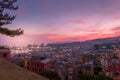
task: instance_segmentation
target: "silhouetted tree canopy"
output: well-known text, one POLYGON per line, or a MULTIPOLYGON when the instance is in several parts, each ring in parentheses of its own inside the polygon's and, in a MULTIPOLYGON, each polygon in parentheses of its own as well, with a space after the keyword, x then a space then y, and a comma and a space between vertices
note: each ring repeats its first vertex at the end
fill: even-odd
POLYGON ((48 71, 46 72, 44 72, 39 75, 41 75, 48 78, 50 80, 61 80, 60 76, 56 73, 58 72, 48 71))
POLYGON ((17 10, 18 8, 19 7, 13 4, 17 2, 17 0, 0 0, 0 33, 5 35, 13 37, 19 35, 23 34, 23 30, 21 28, 13 30, 7 28, 1 27, 5 25, 11 24, 13 20, 14 20, 16 16, 15 15, 11 15, 9 12, 13 10, 17 10))
POLYGON ((79 74, 78 77, 79 80, 113 80, 113 78, 103 75, 97 75, 85 74, 79 74))

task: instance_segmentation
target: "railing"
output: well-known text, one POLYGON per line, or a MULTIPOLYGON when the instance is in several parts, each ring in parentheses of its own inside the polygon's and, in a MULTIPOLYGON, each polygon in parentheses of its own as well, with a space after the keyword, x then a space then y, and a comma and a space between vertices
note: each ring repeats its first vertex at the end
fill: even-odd
POLYGON ((0 52, 10 52, 10 50, 8 49, 0 49, 0 52))

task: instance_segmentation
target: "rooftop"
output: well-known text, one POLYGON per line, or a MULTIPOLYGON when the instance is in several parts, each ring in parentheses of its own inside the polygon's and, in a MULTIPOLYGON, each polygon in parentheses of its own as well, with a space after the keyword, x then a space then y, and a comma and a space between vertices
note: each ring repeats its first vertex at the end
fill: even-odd
POLYGON ((0 52, 10 52, 10 49, 4 48, 5 49, 0 49, 0 52))
POLYGON ((50 59, 45 59, 40 61, 43 63, 46 63, 50 61, 50 59))

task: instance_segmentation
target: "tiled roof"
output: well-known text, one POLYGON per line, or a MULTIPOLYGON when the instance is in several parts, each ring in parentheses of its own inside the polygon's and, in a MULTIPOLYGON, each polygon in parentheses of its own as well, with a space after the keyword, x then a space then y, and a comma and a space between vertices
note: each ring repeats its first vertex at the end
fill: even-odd
POLYGON ((46 63, 50 61, 50 59, 45 59, 40 61, 43 63, 46 63))

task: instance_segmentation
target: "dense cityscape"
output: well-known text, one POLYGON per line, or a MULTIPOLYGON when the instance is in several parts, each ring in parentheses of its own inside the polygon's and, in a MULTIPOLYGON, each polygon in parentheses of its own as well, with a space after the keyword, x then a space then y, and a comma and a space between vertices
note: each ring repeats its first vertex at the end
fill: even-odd
POLYGON ((0 0, 0 80, 120 80, 120 22, 119 24, 120 18, 120 0, 0 0))
MULTIPOLYGON (((87 80, 87 77, 89 78, 91 76, 90 75, 96 77, 99 76, 103 79, 106 75, 106 80, 112 80, 113 77, 114 79, 115 80, 119 80, 120 76, 119 77, 120 71, 120 66, 119 68, 120 60, 120 45, 119 38, 120 40, 119 36, 118 38, 114 38, 102 39, 95 40, 83 42, 64 43, 56 43, 44 45, 43 43, 39 45, 34 45, 36 44, 25 46, 27 47, 11 47, 11 56, 10 61, 15 64, 26 69, 36 73, 40 74, 51 71, 54 72, 55 72, 59 75, 60 79, 55 79, 55 80, 83 80, 87 80), (82 79, 81 75, 89 75, 89 76, 83 77, 83 79, 82 79), (107 78, 108 76, 110 78, 108 79, 107 78)), ((54 80, 53 78, 49 80, 54 80)), ((93 80, 94 79, 89 79, 91 80, 93 80)))

